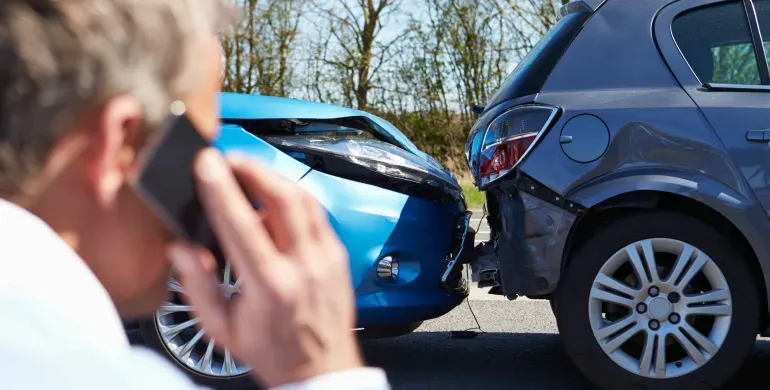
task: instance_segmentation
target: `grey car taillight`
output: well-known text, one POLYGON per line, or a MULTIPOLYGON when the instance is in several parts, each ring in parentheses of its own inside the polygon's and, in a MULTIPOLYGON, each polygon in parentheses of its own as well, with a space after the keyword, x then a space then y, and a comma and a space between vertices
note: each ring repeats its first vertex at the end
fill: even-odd
POLYGON ((480 187, 484 187, 494 182, 513 170, 535 145, 554 121, 559 111, 556 107, 537 105, 525 105, 515 107, 503 112, 490 123, 485 132, 480 146, 479 161, 479 181, 480 187))

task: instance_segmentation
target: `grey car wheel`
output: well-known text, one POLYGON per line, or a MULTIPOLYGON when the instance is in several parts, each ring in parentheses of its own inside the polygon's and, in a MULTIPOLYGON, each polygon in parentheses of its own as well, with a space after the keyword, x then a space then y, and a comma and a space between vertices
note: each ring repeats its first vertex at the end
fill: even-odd
POLYGON ((567 352, 585 375, 602 389, 631 388, 665 390, 721 388, 741 365, 753 346, 759 326, 759 290, 750 270, 749 261, 727 236, 704 222, 675 212, 655 211, 631 215, 615 221, 596 231, 570 257, 557 292, 557 323, 567 352))
POLYGON ((705 365, 718 351, 726 339, 732 316, 732 299, 727 281, 716 263, 704 252, 688 243, 667 238, 653 238, 630 243, 607 260, 593 281, 588 308, 588 313, 594 337, 605 353, 617 364, 632 373, 646 377, 666 379, 687 374, 705 365), (667 256, 677 258, 667 271, 657 260, 667 256), (624 348, 625 344, 638 341, 633 338, 641 338, 641 348, 624 348), (685 356, 669 352, 678 349, 686 352, 685 356), (706 322, 710 325, 697 328, 697 324, 706 322), (621 272, 622 267, 633 272, 621 272), (695 279, 702 276, 702 281, 695 279))

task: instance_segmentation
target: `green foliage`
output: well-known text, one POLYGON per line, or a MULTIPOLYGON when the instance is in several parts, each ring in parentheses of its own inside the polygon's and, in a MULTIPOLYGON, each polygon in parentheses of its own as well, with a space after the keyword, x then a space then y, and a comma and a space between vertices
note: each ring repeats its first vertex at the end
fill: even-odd
POLYGON ((469 182, 461 182, 461 186, 462 186, 468 208, 472 209, 481 208, 484 204, 486 200, 485 194, 477 189, 473 183, 469 182))
POLYGON ((714 60, 714 73, 711 82, 725 84, 753 85, 757 85, 761 84, 760 75, 754 50, 754 48, 751 43, 742 43, 713 48, 712 53, 714 60))
POLYGON ((446 167, 454 172, 459 179, 468 179, 469 177, 463 155, 463 149, 472 122, 462 120, 453 113, 447 118, 431 112, 406 112, 402 113, 386 112, 372 112, 387 120, 402 131, 412 142, 422 150, 432 156, 446 167))

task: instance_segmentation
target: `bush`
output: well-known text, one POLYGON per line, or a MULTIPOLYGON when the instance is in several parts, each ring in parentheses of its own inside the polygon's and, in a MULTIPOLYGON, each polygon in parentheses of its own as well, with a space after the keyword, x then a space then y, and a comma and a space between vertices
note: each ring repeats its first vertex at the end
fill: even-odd
POLYGON ((440 113, 424 112, 395 113, 389 112, 373 112, 377 115, 390 122, 400 130, 419 148, 430 155, 455 174, 460 181, 470 181, 471 177, 463 153, 465 142, 473 122, 460 119, 456 114, 444 115, 440 113))

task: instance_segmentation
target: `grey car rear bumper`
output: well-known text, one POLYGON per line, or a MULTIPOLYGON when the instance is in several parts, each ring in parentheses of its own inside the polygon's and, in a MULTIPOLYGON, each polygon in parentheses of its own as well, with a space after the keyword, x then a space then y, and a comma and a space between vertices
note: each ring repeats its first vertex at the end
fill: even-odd
MULTIPOLYGON (((485 245, 493 245, 499 268, 498 278, 504 294, 510 299, 520 296, 544 296, 554 291, 559 281, 564 250, 570 231, 576 220, 576 214, 541 198, 517 188, 523 185, 537 185, 517 180, 517 186, 509 185, 499 191, 491 190, 488 194, 491 203, 495 205, 490 223, 493 231, 493 239, 485 245)), ((534 187, 532 193, 538 193, 534 187)))

